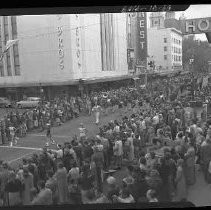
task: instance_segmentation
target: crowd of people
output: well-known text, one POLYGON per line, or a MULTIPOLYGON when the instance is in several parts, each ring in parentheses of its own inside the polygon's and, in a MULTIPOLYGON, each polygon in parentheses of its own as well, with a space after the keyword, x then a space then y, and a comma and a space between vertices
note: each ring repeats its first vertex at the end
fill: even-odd
MULTIPOLYGON (((8 163, 0 161, 0 196, 3 206, 26 205, 81 204, 112 203, 128 203, 174 201, 187 201, 187 188, 195 183, 197 170, 201 170, 207 183, 211 183, 211 122, 203 120, 203 113, 200 117, 186 100, 176 97, 180 85, 186 83, 187 77, 177 77, 170 80, 158 79, 149 84, 148 89, 130 88, 125 88, 92 94, 88 100, 89 107, 87 113, 91 114, 92 106, 100 106, 105 113, 114 112, 119 108, 121 112, 121 120, 115 119, 104 126, 99 123, 99 133, 91 138, 87 136, 85 125, 80 125, 80 136, 72 138, 70 142, 66 142, 62 145, 57 145, 59 150, 53 151, 44 146, 42 154, 33 154, 30 158, 22 160, 22 164, 17 168, 12 168, 8 163), (121 172, 118 176, 119 171, 124 173, 126 177, 121 178, 121 172)), ((54 103, 53 110, 64 106, 54 103)))
POLYGON ((91 115, 93 106, 97 102, 105 110, 106 114, 110 113, 110 109, 114 111, 116 106, 119 102, 117 99, 119 91, 124 93, 123 88, 120 90, 104 92, 102 91, 97 92, 93 92, 88 96, 84 95, 83 97, 58 97, 53 100, 49 102, 43 102, 38 105, 35 109, 29 109, 22 111, 13 109, 10 113, 6 114, 3 119, 0 120, 0 130, 1 134, 0 137, 0 141, 3 145, 9 142, 11 146, 17 143, 18 138, 25 137, 28 132, 34 131, 41 132, 48 128, 47 124, 50 124, 52 126, 58 126, 72 119, 77 118, 81 115, 91 115))

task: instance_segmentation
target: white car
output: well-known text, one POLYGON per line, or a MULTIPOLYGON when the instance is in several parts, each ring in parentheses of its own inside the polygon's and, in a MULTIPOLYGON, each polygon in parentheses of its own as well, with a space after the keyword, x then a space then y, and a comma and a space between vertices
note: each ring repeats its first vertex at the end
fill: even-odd
POLYGON ((16 103, 18 108, 33 108, 37 107, 40 102, 41 102, 41 98, 37 97, 29 97, 25 100, 23 100, 16 103))

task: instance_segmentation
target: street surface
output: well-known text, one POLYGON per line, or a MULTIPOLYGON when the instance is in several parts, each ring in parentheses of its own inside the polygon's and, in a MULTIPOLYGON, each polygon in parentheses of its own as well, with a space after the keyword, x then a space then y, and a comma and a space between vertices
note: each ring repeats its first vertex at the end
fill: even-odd
MULTIPOLYGON (((10 149, 8 146, 0 146, 0 159, 3 160, 9 161, 11 165, 16 165, 20 163, 22 158, 29 156, 34 152, 40 152, 41 148, 44 147, 46 140, 45 136, 45 132, 40 133, 35 133, 29 134, 24 138, 19 139, 17 145, 10 149)), ((88 131, 88 136, 94 136, 98 133, 98 128, 95 123, 94 115, 90 116, 82 116, 78 118, 72 120, 58 127, 54 127, 52 130, 53 138, 59 143, 63 143, 66 141, 70 141, 75 134, 79 136, 78 126, 79 128, 80 122, 84 124, 88 131)), ((189 187, 188 192, 188 200, 195 204, 197 206, 211 206, 211 185, 206 184, 200 171, 197 171, 197 181, 195 185, 189 187)), ((120 110, 119 110, 114 113, 108 115, 101 118, 101 125, 106 124, 110 121, 121 117, 120 110)), ((114 176, 119 179, 119 183, 121 183, 122 179, 127 175, 124 169, 115 173, 114 176)), ((56 149, 55 145, 50 147, 53 149, 56 149)))

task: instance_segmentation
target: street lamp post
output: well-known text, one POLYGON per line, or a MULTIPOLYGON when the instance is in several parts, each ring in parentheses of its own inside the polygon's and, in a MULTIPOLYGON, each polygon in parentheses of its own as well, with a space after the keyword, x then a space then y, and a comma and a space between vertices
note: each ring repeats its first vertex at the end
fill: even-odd
POLYGON ((20 40, 17 39, 15 40, 8 40, 5 47, 4 51, 2 52, 0 57, 0 61, 2 61, 4 56, 9 49, 17 42, 20 40))

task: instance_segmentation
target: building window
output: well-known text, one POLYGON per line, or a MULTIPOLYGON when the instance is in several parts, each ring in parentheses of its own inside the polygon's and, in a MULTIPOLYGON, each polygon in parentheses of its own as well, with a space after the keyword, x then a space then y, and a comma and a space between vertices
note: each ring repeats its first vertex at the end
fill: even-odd
POLYGON ((167 60, 167 55, 164 55, 164 60, 167 60))
POLYGON ((5 34, 5 44, 6 46, 6 41, 10 40, 9 39, 9 35, 7 34, 5 34))
POLYGON ((15 74, 16 76, 20 76, 20 65, 16 65, 15 68, 15 74))
POLYGON ((3 77, 4 75, 4 70, 2 62, 0 64, 0 77, 3 77))
POLYGON ((102 66, 102 70, 105 71, 110 71, 115 69, 115 65, 114 48, 114 26, 113 15, 111 14, 100 14, 101 28, 101 46, 102 46, 101 50, 102 66))
POLYGON ((15 55, 17 56, 14 56, 14 64, 15 66, 19 66, 20 65, 19 60, 19 56, 15 55))
POLYGON ((18 76, 20 75, 20 70, 19 55, 18 48, 18 44, 15 44, 13 47, 14 61, 14 63, 15 75, 18 76))
POLYGON ((4 16, 3 18, 4 20, 4 24, 8 24, 8 16, 4 16))
POLYGON ((167 43, 167 38, 164 38, 164 43, 167 43))
POLYGON ((11 65, 10 61, 10 57, 9 52, 6 57, 7 59, 7 74, 8 76, 12 76, 11 65))
POLYGON ((12 16, 11 18, 12 32, 13 39, 16 39, 17 37, 17 21, 15 16, 12 16))
POLYGON ((165 45, 164 47, 164 51, 167 51, 167 47, 165 45))
POLYGON ((18 50, 18 46, 19 45, 15 44, 13 46, 14 57, 15 56, 19 55, 18 50))

